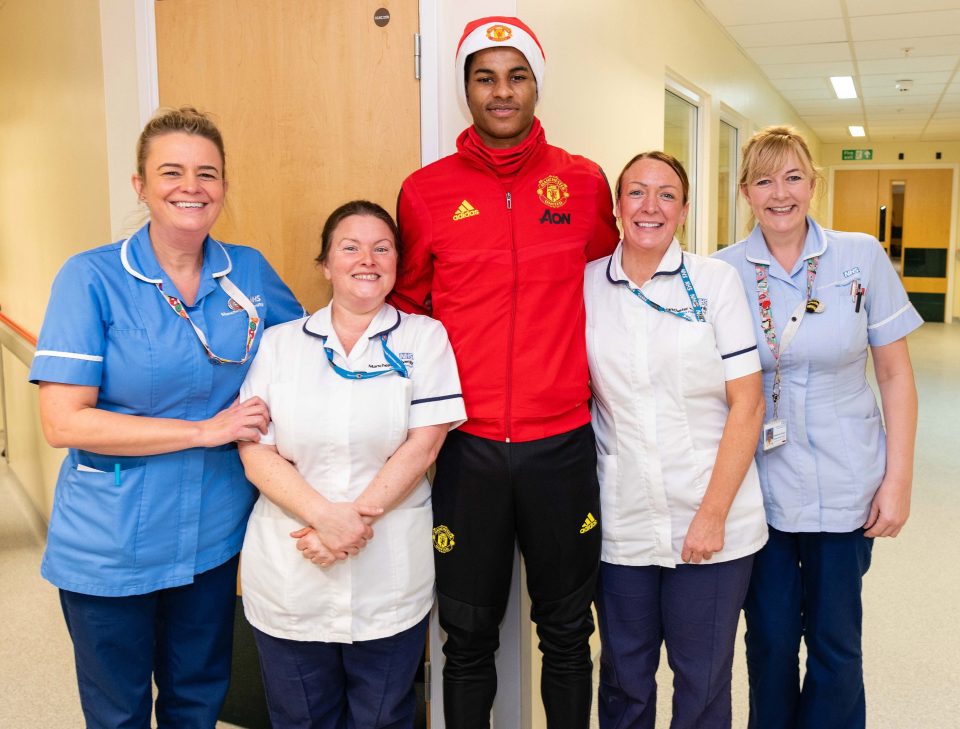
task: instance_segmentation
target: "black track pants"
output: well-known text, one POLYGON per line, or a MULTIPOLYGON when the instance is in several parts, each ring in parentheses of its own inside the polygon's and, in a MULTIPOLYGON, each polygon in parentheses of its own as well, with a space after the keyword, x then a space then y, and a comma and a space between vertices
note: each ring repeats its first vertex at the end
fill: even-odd
POLYGON ((450 433, 439 455, 433 493, 435 559, 440 623, 449 636, 445 644, 444 693, 445 717, 448 729, 486 728, 497 687, 494 654, 499 645, 499 628, 508 599, 515 541, 519 543, 527 571, 527 585, 543 658, 541 689, 549 729, 587 729, 589 722, 592 665, 588 641, 594 627, 590 607, 595 591, 601 543, 599 499, 594 438, 590 425, 560 435, 529 442, 507 443, 480 438, 455 431, 450 433))

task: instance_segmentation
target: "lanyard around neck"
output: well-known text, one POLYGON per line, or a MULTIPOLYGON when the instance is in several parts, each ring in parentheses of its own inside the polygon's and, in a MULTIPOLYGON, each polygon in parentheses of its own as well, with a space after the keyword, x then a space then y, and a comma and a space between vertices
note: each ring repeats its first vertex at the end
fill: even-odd
MULTIPOLYGON (((332 348, 323 346, 330 365, 337 374, 345 379, 358 380, 371 379, 391 372, 395 372, 404 378, 409 378, 409 374, 403 362, 387 345, 388 334, 384 333, 379 336, 386 361, 390 365, 389 369, 382 369, 374 372, 366 371, 361 372, 348 370, 337 365, 334 360, 334 352, 332 348)), ((327 337, 321 335, 321 339, 325 346, 327 337)))
POLYGON ((791 314, 789 322, 783 331, 782 342, 778 338, 772 316, 768 274, 769 264, 755 264, 756 274, 756 283, 761 327, 767 344, 775 360, 775 370, 772 390, 773 418, 777 419, 781 387, 781 355, 785 352, 795 336, 805 313, 810 309, 811 304, 819 304, 811 298, 819 260, 819 255, 806 260, 806 297, 791 314))
POLYGON ((243 292, 224 275, 218 278, 219 285, 226 294, 243 309, 248 318, 248 324, 245 331, 245 350, 242 359, 234 360, 218 356, 211 349, 204 333, 190 318, 181 300, 176 297, 164 293, 162 283, 155 284, 161 296, 177 315, 189 322, 206 353, 211 360, 219 364, 244 364, 248 359, 261 321, 254 306, 243 292))
POLYGON ((700 302, 688 273, 682 260, 680 265, 679 274, 690 302, 692 310, 692 314, 668 309, 646 297, 639 289, 628 286, 629 290, 642 301, 652 308, 663 313, 670 314, 689 322, 705 322, 705 316, 700 302))

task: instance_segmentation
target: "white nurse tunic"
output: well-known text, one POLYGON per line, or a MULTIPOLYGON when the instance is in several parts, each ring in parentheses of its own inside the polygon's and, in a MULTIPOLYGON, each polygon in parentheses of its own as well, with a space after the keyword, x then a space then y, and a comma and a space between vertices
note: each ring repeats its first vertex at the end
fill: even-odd
MULTIPOLYGON (((259 353, 241 390, 241 400, 258 394, 269 404, 272 421, 269 432, 260 442, 275 445, 280 455, 293 463, 311 486, 332 501, 354 501, 406 438, 408 429, 444 423, 456 427, 466 418, 455 361, 444 327, 432 318, 401 313, 386 303, 347 357, 332 326, 329 305, 308 318, 275 327, 265 334, 259 353), (354 373, 389 368, 380 339, 386 333, 388 348, 404 362, 408 378, 393 371, 371 379, 347 379, 337 373, 326 356, 325 345, 333 351, 335 364, 354 373)), ((424 477, 406 499, 374 524, 374 537, 358 555, 324 568, 304 559, 289 534, 304 525, 261 494, 251 515, 242 552, 241 575, 245 614, 251 625, 271 636, 294 640, 348 643, 392 636, 418 623, 432 606, 434 582, 430 486, 424 477)))
MULTIPOLYGON (((692 321, 652 308, 631 291, 638 288, 622 270, 622 242, 611 256, 588 264, 585 276, 585 301, 587 313, 587 346, 593 393, 593 423, 597 438, 599 479, 601 489, 602 561, 618 565, 675 567, 681 560, 683 541, 708 485, 728 412, 725 383, 760 370, 753 324, 740 278, 730 265, 682 251, 674 239, 652 278, 638 289, 648 298, 666 309, 691 317, 692 321), (685 265, 706 321, 694 320, 691 302, 680 276, 681 262, 685 265)), ((724 547, 707 563, 730 561, 756 552, 766 542, 767 531, 756 465, 752 462, 727 516, 724 547)))

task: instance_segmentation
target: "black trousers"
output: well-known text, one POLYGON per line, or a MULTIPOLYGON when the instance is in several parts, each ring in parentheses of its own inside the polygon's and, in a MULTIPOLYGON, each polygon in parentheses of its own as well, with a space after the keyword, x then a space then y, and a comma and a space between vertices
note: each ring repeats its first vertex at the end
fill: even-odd
POLYGON ((449 729, 486 729, 496 690, 495 652, 499 645, 499 628, 508 599, 515 543, 519 543, 526 567, 528 589, 543 658, 541 689, 549 729, 587 729, 592 695, 592 664, 588 641, 594 627, 590 606, 595 593, 601 543, 599 500, 594 437, 590 425, 559 435, 530 442, 504 443, 452 431, 439 454, 433 492, 435 557, 440 625, 448 633, 445 645, 444 692, 445 719, 449 729))

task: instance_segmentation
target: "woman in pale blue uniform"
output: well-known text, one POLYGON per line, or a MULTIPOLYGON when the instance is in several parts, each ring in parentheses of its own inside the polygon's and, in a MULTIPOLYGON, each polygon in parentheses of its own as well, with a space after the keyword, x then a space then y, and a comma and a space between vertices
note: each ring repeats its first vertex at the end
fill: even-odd
POLYGON ((267 427, 267 406, 256 397, 240 402, 236 397, 266 327, 303 316, 303 310, 260 253, 253 249, 221 243, 208 236, 222 206, 226 187, 222 138, 210 119, 190 108, 159 113, 145 128, 138 143, 134 188, 150 213, 150 222, 126 240, 81 253, 68 260, 55 280, 29 378, 40 385, 40 408, 44 431, 52 446, 70 448, 60 470, 41 571, 57 587, 74 648, 81 701, 88 727, 150 727, 153 679, 157 684, 156 718, 160 727, 214 727, 229 680, 237 559, 255 492, 243 475, 235 440, 257 440, 267 427))
POLYGON ((736 267, 743 279, 754 316, 763 370, 767 415, 756 456, 770 533, 769 542, 757 555, 745 605, 751 729, 853 729, 866 726, 861 644, 863 576, 869 568, 873 538, 898 535, 909 513, 917 407, 916 391, 905 336, 922 324, 883 248, 871 235, 825 230, 807 215, 817 177, 805 140, 787 127, 773 127, 755 134, 745 149, 739 185, 758 223, 747 239, 716 254, 736 267), (868 349, 872 355, 882 403, 883 418, 865 374, 868 349), (801 636, 807 648, 806 672, 801 686, 798 657, 801 636))

